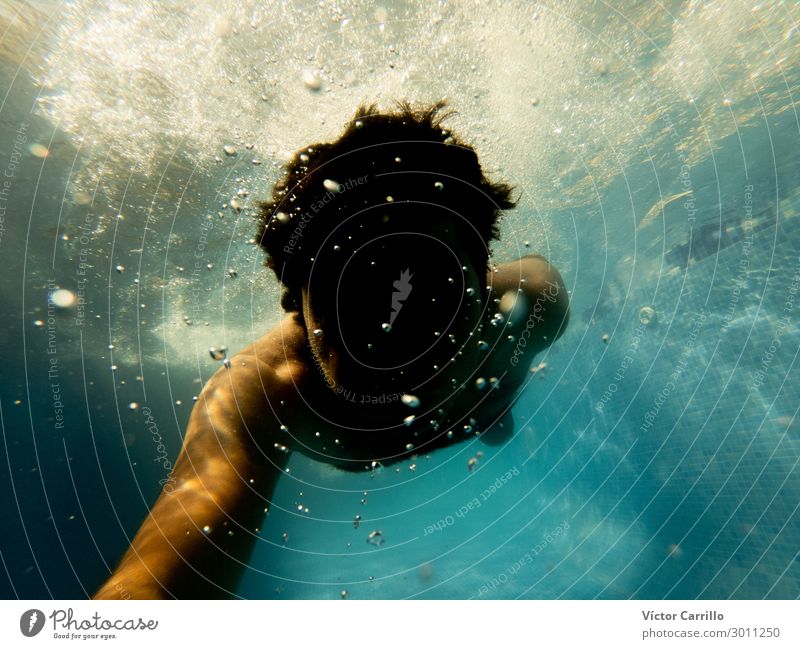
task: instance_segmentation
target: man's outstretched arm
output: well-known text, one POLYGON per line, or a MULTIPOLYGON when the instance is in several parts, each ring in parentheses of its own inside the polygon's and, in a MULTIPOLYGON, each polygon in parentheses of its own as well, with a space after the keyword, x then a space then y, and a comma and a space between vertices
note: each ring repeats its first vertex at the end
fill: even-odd
POLYGON ((200 395, 191 415, 182 449, 169 482, 139 530, 117 569, 95 595, 97 599, 216 598, 230 597, 237 585, 257 537, 256 528, 260 526, 269 499, 288 458, 287 454, 273 448, 279 424, 269 425, 273 418, 262 386, 268 386, 266 371, 259 372, 255 356, 246 352, 231 359, 231 368, 221 368, 209 381, 200 395))

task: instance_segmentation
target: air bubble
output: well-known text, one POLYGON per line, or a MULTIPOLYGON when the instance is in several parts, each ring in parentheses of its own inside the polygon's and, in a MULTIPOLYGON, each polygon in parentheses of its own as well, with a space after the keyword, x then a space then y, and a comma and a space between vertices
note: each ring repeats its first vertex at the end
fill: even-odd
POLYGON ((227 348, 223 346, 219 348, 210 347, 208 351, 212 359, 218 361, 223 361, 226 357, 227 348))
POLYGON ((404 394, 401 398, 402 403, 411 408, 417 408, 420 404, 420 400, 415 396, 411 394, 404 394))
POLYGON ((639 314, 639 320, 641 324, 648 325, 654 322, 656 315, 655 310, 650 306, 645 306, 640 309, 639 314))
POLYGON ((308 90, 315 91, 319 91, 322 86, 322 79, 313 71, 308 69, 303 71, 302 76, 302 80, 305 86, 308 90))
POLYGON ((369 543, 376 546, 381 546, 384 542, 383 533, 379 530, 374 530, 370 532, 366 540, 369 543))
POLYGON ((73 307, 77 302, 77 297, 73 292, 67 289, 58 289, 50 292, 50 302, 55 306, 59 308, 66 309, 73 307))

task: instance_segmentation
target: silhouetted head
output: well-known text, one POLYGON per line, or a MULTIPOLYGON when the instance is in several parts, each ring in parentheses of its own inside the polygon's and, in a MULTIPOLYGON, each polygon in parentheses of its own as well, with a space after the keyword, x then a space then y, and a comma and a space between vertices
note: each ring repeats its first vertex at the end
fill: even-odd
POLYGON ((489 182, 483 173, 475 151, 442 126, 442 103, 418 111, 403 103, 393 112, 379 112, 374 106, 360 108, 336 142, 312 144, 297 152, 274 188, 270 200, 261 204, 258 239, 267 254, 267 263, 285 287, 282 306, 303 316, 314 358, 330 386, 363 392, 408 392, 433 379, 445 377, 466 353, 467 340, 475 341, 486 307, 486 274, 490 241, 496 237, 500 211, 513 206, 508 185, 489 182))

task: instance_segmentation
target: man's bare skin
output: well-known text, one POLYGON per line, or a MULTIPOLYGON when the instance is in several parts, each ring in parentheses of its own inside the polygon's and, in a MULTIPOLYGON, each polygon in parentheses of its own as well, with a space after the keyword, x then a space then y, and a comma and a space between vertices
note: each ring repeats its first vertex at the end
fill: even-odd
POLYGON ((509 409, 530 375, 528 369, 535 355, 559 338, 568 321, 568 295, 559 273, 541 256, 528 256, 488 272, 489 302, 481 335, 488 348, 468 357, 474 359, 454 390, 451 379, 430 382, 415 394, 421 405, 412 411, 400 399, 372 404, 383 386, 376 385, 366 401, 353 392, 332 390, 311 354, 307 326, 314 313, 290 312, 279 325, 230 360, 230 367, 221 367, 206 384, 190 417, 183 446, 173 473, 174 482, 161 494, 118 567, 94 597, 102 599, 232 597, 254 545, 276 483, 293 451, 353 470, 367 468, 373 460, 387 463, 453 443, 453 437, 473 440, 476 432, 485 443, 499 444, 514 432, 509 409), (494 325, 489 322, 502 302, 513 302, 513 295, 523 296, 519 308, 512 310, 510 319, 494 325), (410 425, 397 426, 407 415, 426 412, 426 404, 433 404, 433 414, 418 417, 410 425), (477 378, 488 383, 477 388, 477 378))

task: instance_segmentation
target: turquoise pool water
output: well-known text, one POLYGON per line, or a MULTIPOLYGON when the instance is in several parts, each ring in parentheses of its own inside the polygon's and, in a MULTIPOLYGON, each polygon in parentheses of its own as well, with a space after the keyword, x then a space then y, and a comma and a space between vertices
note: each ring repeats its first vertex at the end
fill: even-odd
POLYGON ((572 309, 569 331, 541 357, 514 411, 518 433, 503 447, 485 447, 477 440, 366 474, 346 474, 294 454, 278 487, 238 596, 257 598, 389 598, 796 598, 800 592, 800 429, 797 422, 800 277, 800 156, 797 4, 734 2, 507 3, 344 2, 229 2, 99 3, 83 2, 0 3, 0 183, 4 374, 0 380, 2 555, 0 593, 5 597, 86 597, 112 569, 155 498, 175 459, 194 396, 217 367, 208 347, 242 348, 279 320, 278 289, 253 244, 252 203, 267 194, 285 156, 306 143, 335 136, 360 102, 450 100, 453 130, 474 144, 490 173, 519 187, 520 206, 506 216, 493 258, 502 262, 536 249, 558 266, 570 290, 572 309), (47 300, 58 288, 70 291, 60 309, 47 300), (466 464, 479 450, 485 454, 472 472, 466 464), (379 529, 382 545, 368 540, 379 529))

